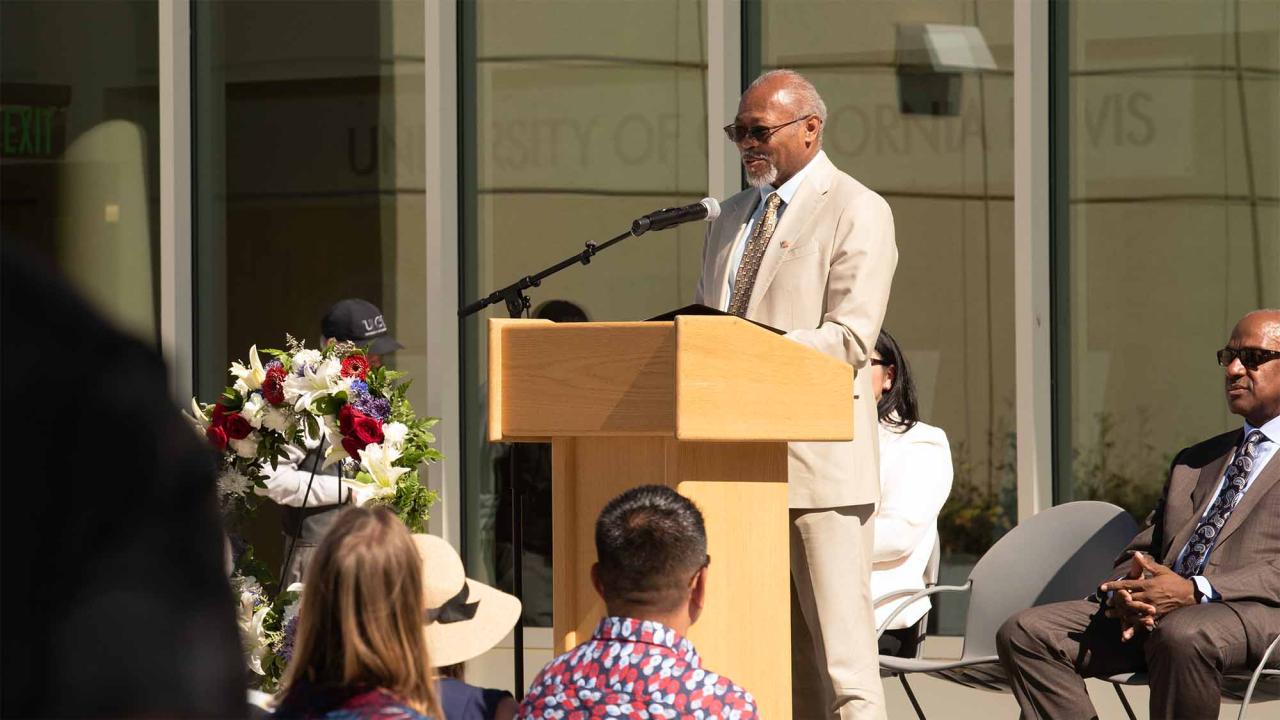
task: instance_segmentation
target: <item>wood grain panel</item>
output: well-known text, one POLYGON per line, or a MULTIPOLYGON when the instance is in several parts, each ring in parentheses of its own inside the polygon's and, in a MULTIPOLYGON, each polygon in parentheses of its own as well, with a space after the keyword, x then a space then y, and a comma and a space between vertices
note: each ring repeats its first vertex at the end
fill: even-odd
POLYGON ((853 366, 734 318, 707 316, 683 316, 676 319, 677 356, 676 381, 676 436, 682 440, 732 440, 847 441, 853 438, 853 366))
POLYGON ((500 327, 501 405, 498 422, 502 436, 524 436, 671 435, 674 428, 675 345, 673 323, 569 323, 554 325, 509 324, 500 327))
MULTIPOLYGON (((779 482, 709 482, 687 481, 679 483, 678 490, 703 508, 712 563, 709 570, 706 608, 698 622, 690 629, 690 638, 702 657, 704 666, 729 678, 751 692, 758 701, 761 718, 787 718, 791 717, 789 553, 788 537, 787 485, 779 482)), ((777 453, 785 467, 785 449, 779 445, 777 453)))

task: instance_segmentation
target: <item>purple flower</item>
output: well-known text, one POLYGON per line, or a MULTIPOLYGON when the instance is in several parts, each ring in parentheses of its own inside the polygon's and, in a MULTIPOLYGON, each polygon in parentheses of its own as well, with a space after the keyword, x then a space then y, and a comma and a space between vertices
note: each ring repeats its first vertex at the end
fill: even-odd
POLYGON ((273 360, 265 364, 264 369, 279 368, 283 369, 283 364, 279 359, 273 360))
POLYGON ((296 615, 287 621, 282 629, 283 635, 280 647, 277 654, 286 665, 291 661, 294 651, 294 645, 298 622, 298 616, 296 615))
POLYGON ((356 409, 363 413, 385 423, 389 417, 391 409, 389 400, 374 395, 369 392, 367 383, 358 380, 351 383, 347 401, 356 409))
POLYGON ((379 398, 371 396, 367 396, 364 400, 356 404, 357 409, 369 416, 383 422, 387 421, 391 410, 389 401, 383 398, 379 398))

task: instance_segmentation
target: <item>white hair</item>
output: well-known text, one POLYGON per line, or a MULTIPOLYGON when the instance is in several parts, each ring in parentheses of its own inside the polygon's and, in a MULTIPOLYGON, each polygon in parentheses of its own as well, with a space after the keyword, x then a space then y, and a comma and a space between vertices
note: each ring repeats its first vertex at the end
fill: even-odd
POLYGON ((751 90, 762 84, 775 80, 782 80, 789 92, 794 94, 799 110, 803 115, 816 115, 825 126, 827 118, 827 108, 819 93, 810 81, 800 73, 789 69, 775 69, 761 75, 751 83, 747 90, 751 90))

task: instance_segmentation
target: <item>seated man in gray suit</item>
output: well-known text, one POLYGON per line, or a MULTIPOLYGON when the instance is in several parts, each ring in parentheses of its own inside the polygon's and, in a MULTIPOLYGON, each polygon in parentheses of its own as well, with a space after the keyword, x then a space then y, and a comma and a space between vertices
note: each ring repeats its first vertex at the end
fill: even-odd
POLYGON ((1223 673, 1252 668, 1280 630, 1280 460, 1276 459, 1280 438, 1280 310, 1261 310, 1245 315, 1235 327, 1227 347, 1218 352, 1218 361, 1225 369, 1225 392, 1230 411, 1245 418, 1244 426, 1182 450, 1174 460, 1164 492, 1144 531, 1133 540, 1094 599, 1063 602, 1024 610, 1010 618, 998 632, 998 651, 1025 717, 1062 719, 1096 717, 1082 678, 1145 670, 1150 676, 1150 717, 1155 718, 1217 718, 1223 673))

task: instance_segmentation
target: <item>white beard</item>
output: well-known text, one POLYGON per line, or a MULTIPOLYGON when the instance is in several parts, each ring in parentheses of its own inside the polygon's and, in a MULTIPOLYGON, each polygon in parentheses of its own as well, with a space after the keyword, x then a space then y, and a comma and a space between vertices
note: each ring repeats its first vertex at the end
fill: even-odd
POLYGON ((778 172, 776 167, 771 161, 764 159, 767 168, 762 172, 758 174, 753 174, 749 169, 746 172, 748 184, 754 188, 760 188, 766 186, 772 186, 777 178, 778 172))

